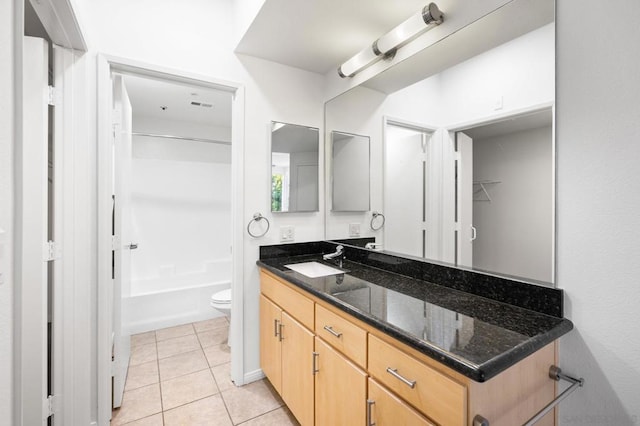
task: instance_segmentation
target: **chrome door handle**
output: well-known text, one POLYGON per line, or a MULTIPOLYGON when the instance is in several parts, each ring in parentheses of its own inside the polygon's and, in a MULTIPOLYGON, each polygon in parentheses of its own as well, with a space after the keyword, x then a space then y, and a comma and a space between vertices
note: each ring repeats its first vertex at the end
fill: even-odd
POLYGON ((397 372, 397 369, 393 369, 389 367, 386 370, 386 371, 404 383, 408 386, 413 389, 415 387, 416 381, 414 380, 412 381, 407 379, 401 375, 397 372))
POLYGON ((375 423, 372 422, 372 408, 376 401, 369 399, 367 401, 366 424, 368 426, 375 426, 375 423))
POLYGON ((132 242, 128 244, 127 248, 129 248, 131 250, 136 249, 138 248, 138 244, 132 242))
POLYGON ((334 336, 338 338, 339 338, 343 335, 341 334, 343 333, 335 331, 331 326, 325 325, 323 328, 334 336))
POLYGON ((475 241, 477 237, 477 230, 472 224, 471 227, 471 236, 470 241, 475 241))

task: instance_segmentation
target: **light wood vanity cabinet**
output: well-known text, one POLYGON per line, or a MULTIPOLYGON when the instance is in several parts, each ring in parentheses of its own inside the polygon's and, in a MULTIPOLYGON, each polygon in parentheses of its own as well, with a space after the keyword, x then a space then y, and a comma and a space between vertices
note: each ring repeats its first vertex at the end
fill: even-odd
MULTIPOLYGON (((555 397, 555 382, 548 378, 548 370, 555 360, 555 342, 548 345, 484 383, 476 382, 318 298, 261 269, 260 324, 261 368, 302 426, 366 425, 373 424, 377 426, 396 425, 473 426, 476 413, 489 420, 491 426, 510 426, 522 424, 555 397)), ((536 426, 555 426, 555 414, 552 410, 536 426)))

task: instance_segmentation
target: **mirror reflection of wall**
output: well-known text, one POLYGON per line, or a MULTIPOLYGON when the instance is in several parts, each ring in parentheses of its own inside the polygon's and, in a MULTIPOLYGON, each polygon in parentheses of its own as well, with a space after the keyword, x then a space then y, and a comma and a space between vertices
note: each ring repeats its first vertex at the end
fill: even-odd
MULTIPOLYGON (((357 132, 371 135, 371 209, 385 213, 386 223, 382 230, 371 233, 385 250, 549 283, 553 281, 553 162, 552 121, 544 124, 546 134, 543 164, 534 165, 506 154, 506 141, 488 143, 495 151, 492 156, 485 150, 485 141, 477 138, 472 128, 501 121, 510 122, 515 118, 543 110, 548 117, 554 102, 555 46, 553 16, 547 16, 540 27, 406 87, 386 93, 380 91, 384 78, 367 87, 367 82, 326 103, 327 128, 347 119, 357 132), (482 181, 487 191, 506 190, 508 186, 487 182, 507 179, 520 189, 519 198, 511 196, 500 200, 501 210, 511 215, 509 221, 497 220, 488 223, 483 202, 473 200, 482 181), (522 204, 522 197, 544 189, 543 201, 533 204, 522 204), (472 154, 461 159, 465 144, 455 142, 462 139, 462 131, 471 138, 472 154), (518 177, 502 177, 487 170, 501 167, 512 170, 518 177), (541 183, 535 190, 525 185, 524 181, 541 183), (519 214, 520 228, 511 224, 519 214), (503 228, 489 235, 499 222, 503 228), (512 257, 516 245, 520 254, 512 257), (465 179, 469 182, 467 189, 461 183, 465 179), (487 157, 493 158, 494 164, 487 161, 487 157), (461 199, 463 191, 469 195, 461 199)), ((327 212, 326 238, 346 238, 347 227, 339 225, 344 219, 332 212, 327 212)), ((538 159, 541 152, 528 151, 527 160, 538 159)), ((523 152, 534 148, 521 146, 523 152)), ((497 210, 497 200, 492 207, 497 210)))
POLYGON ((368 211, 370 206, 370 150, 369 137, 341 132, 331 131, 331 158, 332 200, 331 211, 351 212, 368 211))
POLYGON ((271 122, 271 212, 313 212, 319 210, 318 183, 319 133, 318 129, 309 127, 277 122, 271 122))

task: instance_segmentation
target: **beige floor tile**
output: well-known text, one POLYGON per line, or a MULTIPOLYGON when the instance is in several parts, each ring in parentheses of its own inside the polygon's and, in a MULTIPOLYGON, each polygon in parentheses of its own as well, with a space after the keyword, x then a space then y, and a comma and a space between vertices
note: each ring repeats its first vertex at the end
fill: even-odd
POLYGON ((155 342, 150 344, 145 344, 131 348, 131 352, 129 364, 131 366, 157 360, 157 351, 155 342))
POLYGON ((126 426, 163 426, 163 417, 162 412, 154 415, 138 420, 128 423, 126 423, 126 426))
POLYGON ((203 349, 208 362, 210 367, 213 367, 222 364, 229 363, 231 359, 231 353, 229 346, 224 343, 219 345, 210 346, 203 349))
POLYGON ((111 425, 121 425, 136 420, 144 418, 162 411, 159 383, 125 392, 122 405, 118 410, 114 410, 111 425))
POLYGON ((131 336, 131 347, 139 346, 140 345, 154 343, 156 342, 155 331, 150 331, 144 333, 136 334, 131 336))
POLYGON ((157 342, 158 358, 161 359, 182 353, 189 352, 200 349, 200 344, 195 334, 193 334, 165 340, 157 342))
POLYGON ((273 388, 265 381, 265 380, 261 380, 241 387, 235 387, 221 393, 228 411, 234 424, 238 424, 271 411, 283 405, 282 401, 273 388))
POLYGON ((183 336, 195 333, 192 323, 163 329, 156 330, 156 339, 158 342, 169 339, 183 336))
POLYGON ((212 373, 207 369, 168 380, 161 383, 161 392, 162 396, 163 410, 171 409, 218 393, 218 389, 215 383, 212 373))
POLYGON ((176 425, 183 426, 231 426, 232 424, 220 395, 214 395, 174 409, 164 412, 164 422, 165 426, 172 426, 176 425))
POLYGON ((230 367, 230 363, 223 364, 210 368, 213 374, 217 385, 220 392, 234 388, 235 384, 231 380, 230 367))
POLYGON ((299 426, 299 424, 295 418, 286 407, 282 407, 270 412, 247 421, 248 422, 241 423, 241 426, 299 426))
POLYGON ((197 335, 200 342, 203 348, 216 345, 227 344, 228 334, 228 328, 220 328, 207 331, 199 332, 197 335))
POLYGON ((136 365, 129 366, 125 386, 125 391, 131 390, 159 382, 159 377, 158 364, 156 360, 136 365))
POLYGON ((229 325, 227 318, 223 316, 224 317, 219 317, 207 320, 197 322, 193 323, 194 328, 197 333, 214 329, 228 327, 229 325))
POLYGON ((203 370, 208 368, 208 363, 201 348, 198 350, 177 355, 159 360, 160 376, 161 381, 163 381, 180 376, 198 371, 203 370))

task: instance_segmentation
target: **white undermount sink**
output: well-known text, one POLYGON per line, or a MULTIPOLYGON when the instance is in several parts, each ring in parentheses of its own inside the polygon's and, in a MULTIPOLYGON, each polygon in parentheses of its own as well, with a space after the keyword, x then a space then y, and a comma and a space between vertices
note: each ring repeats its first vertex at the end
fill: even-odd
POLYGON ((328 276, 332 275, 343 274, 345 271, 340 270, 315 261, 283 265, 286 267, 310 278, 314 278, 328 276))

